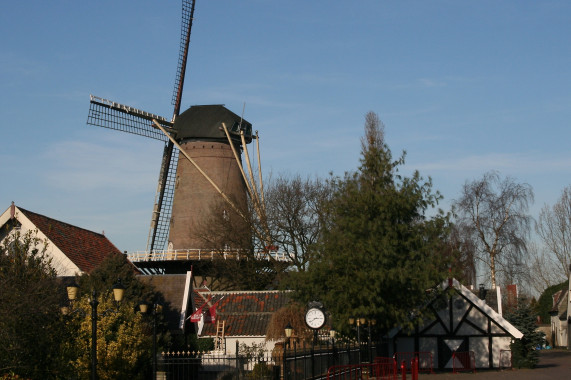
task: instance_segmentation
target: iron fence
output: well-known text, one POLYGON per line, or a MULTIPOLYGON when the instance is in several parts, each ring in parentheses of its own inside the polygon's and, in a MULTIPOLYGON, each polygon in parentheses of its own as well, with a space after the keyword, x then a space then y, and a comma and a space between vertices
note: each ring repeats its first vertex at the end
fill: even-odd
POLYGON ((333 366, 361 364, 361 359, 377 357, 377 351, 374 346, 350 344, 336 345, 327 344, 319 346, 303 347, 292 346, 285 349, 277 347, 271 351, 252 353, 240 351, 237 343, 235 354, 228 355, 221 352, 193 352, 187 351, 165 352, 159 355, 157 362, 157 379, 164 380, 177 380, 182 379, 205 380, 286 380, 325 379, 329 368, 333 366))
POLYGON ((238 353, 234 355, 229 355, 219 352, 179 352, 164 352, 159 356, 158 364, 157 379, 164 380, 180 380, 184 379, 203 380, 236 380, 240 379, 257 380, 271 380, 276 379, 275 373, 279 373, 281 362, 280 358, 273 353, 268 352, 254 357, 238 353))

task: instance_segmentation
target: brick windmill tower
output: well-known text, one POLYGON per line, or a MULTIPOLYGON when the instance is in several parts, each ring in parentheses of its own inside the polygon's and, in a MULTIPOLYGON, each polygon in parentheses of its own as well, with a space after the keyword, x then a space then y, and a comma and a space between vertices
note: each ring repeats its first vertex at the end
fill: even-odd
POLYGON ((94 96, 90 97, 90 106, 87 124, 126 132, 162 141, 164 148, 148 238, 146 252, 130 255, 131 260, 149 273, 183 272, 189 268, 190 263, 207 248, 202 240, 196 236, 196 230, 210 219, 217 203, 223 202, 229 207, 223 211, 240 216, 247 208, 248 194, 256 198, 242 165, 242 151, 246 155, 248 166, 251 174, 247 146, 257 135, 252 135, 252 125, 222 105, 208 105, 192 106, 180 114, 183 87, 195 4, 194 0, 183 0, 180 50, 172 100, 174 107, 173 115, 170 119, 94 96))

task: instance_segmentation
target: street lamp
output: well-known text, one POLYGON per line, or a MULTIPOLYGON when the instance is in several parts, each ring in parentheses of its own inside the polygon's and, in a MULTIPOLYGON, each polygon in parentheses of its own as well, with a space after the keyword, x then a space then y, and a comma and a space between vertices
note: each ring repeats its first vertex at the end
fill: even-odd
POLYGON ((368 338, 368 347, 369 353, 368 358, 370 362, 371 331, 371 325, 374 325, 377 321, 373 319, 368 319, 365 317, 358 317, 350 316, 348 320, 350 326, 356 325, 357 336, 357 340, 359 349, 359 362, 361 362, 361 340, 360 327, 368 324, 369 335, 368 338))
POLYGON ((290 345, 290 339, 292 335, 293 331, 293 328, 289 322, 288 323, 285 328, 285 335, 287 338, 287 346, 289 349, 290 345))
POLYGON ((361 362, 361 346, 360 331, 361 319, 363 318, 358 317, 350 316, 348 321, 351 326, 355 324, 356 324, 357 337, 358 349, 358 358, 360 364, 361 362))
POLYGON ((357 335, 357 339, 359 347, 361 346, 360 335, 360 328, 361 324, 365 324, 366 320, 366 319, 362 317, 359 317, 355 318, 354 316, 350 316, 352 317, 349 317, 349 324, 352 325, 356 324, 357 335))
MULTIPOLYGON (((157 314, 162 311, 162 304, 156 302, 152 304, 153 328, 153 345, 152 349, 153 361, 153 379, 156 379, 157 367, 157 314)), ((139 309, 142 314, 146 314, 148 311, 148 304, 142 301, 139 305, 139 309)))
POLYGON ((368 321, 368 356, 369 362, 372 362, 372 357, 371 352, 372 354, 371 345, 372 334, 371 331, 371 326, 377 325, 376 324, 376 319, 372 318, 371 317, 368 321))
POLYGON ((332 327, 329 332, 329 335, 331 339, 332 349, 332 359, 333 363, 331 364, 335 365, 336 360, 335 355, 336 355, 335 350, 335 343, 336 329, 335 331, 332 327))
MULTIPOLYGON (((97 307, 99 303, 97 300, 97 293, 94 288, 92 291, 92 296, 89 303, 92 309, 91 318, 92 323, 91 366, 91 380, 97 380, 97 307)), ((117 305, 122 301, 125 289, 125 286, 121 283, 121 279, 119 277, 117 281, 112 287, 114 298, 117 305)), ((79 287, 74 281, 66 287, 68 295, 68 299, 73 303, 77 297, 79 287)))
POLYGON ((290 347, 290 340, 293 332, 293 328, 289 322, 288 323, 284 328, 285 332, 285 336, 287 337, 287 342, 283 352, 283 375, 285 379, 287 374, 286 352, 286 348, 289 349, 290 347))

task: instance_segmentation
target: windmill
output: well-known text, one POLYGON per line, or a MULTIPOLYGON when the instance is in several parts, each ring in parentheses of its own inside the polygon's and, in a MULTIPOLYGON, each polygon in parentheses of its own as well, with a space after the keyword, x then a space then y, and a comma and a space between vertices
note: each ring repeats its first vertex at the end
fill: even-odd
POLYGON ((151 113, 91 95, 87 124, 131 133, 165 142, 144 260, 139 257, 134 261, 155 261, 166 252, 188 252, 201 249, 202 242, 192 234, 192 230, 209 216, 213 202, 221 197, 238 214, 246 209, 247 193, 260 205, 258 191, 252 191, 253 177, 250 173, 251 184, 245 174, 241 162, 241 151, 245 152, 251 174, 251 169, 246 145, 257 139, 257 132, 253 136, 251 124, 222 105, 209 105, 193 106, 180 114, 181 102, 195 4, 195 0, 183 0, 180 50, 172 101, 174 108, 172 120, 151 113))

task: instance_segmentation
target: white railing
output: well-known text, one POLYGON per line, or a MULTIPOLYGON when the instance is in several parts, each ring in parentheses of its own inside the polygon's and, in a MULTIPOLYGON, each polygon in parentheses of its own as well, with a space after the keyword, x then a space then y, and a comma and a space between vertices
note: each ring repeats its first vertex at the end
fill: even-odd
MULTIPOLYGON (((167 261, 207 260, 222 259, 233 259, 237 260, 244 259, 248 259, 250 256, 239 250, 235 250, 189 249, 183 250, 161 250, 128 252, 127 257, 132 262, 167 261)), ((258 252, 253 257, 258 260, 268 260, 272 259, 283 262, 290 261, 290 259, 285 253, 276 251, 258 252)))

